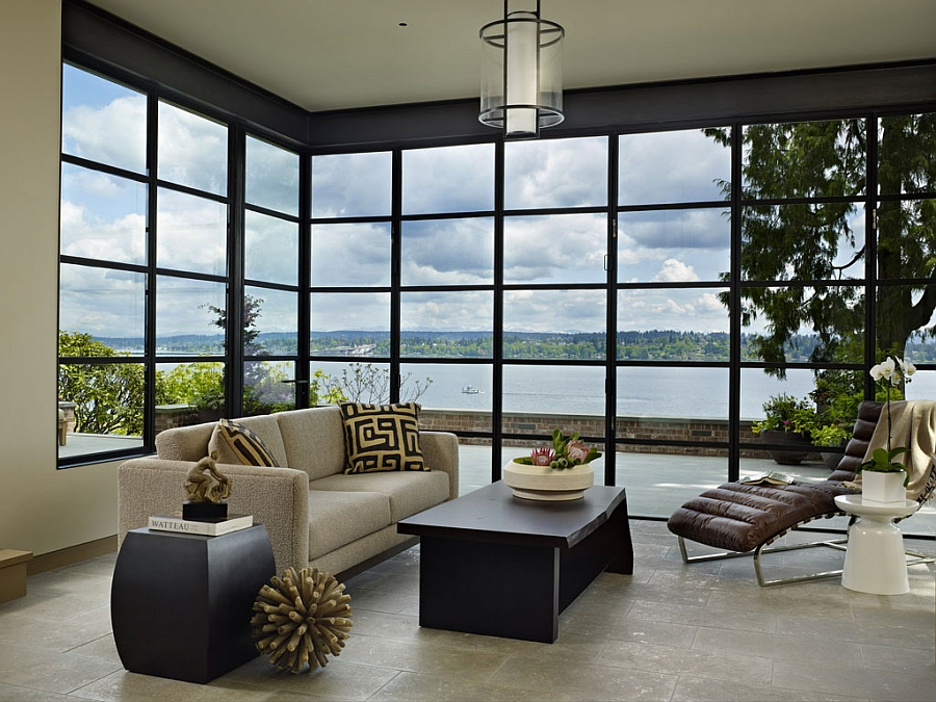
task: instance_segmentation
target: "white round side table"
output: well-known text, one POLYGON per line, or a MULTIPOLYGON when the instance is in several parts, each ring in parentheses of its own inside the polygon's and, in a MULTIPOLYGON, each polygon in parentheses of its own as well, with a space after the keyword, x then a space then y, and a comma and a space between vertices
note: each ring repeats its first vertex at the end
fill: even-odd
POLYGON ((920 507, 916 501, 908 500, 891 504, 875 504, 863 502, 861 495, 841 495, 835 497, 835 504, 847 513, 855 515, 861 518, 849 528, 848 541, 842 578, 842 585, 851 590, 865 593, 883 595, 897 595, 909 592, 908 572, 902 534, 892 520, 913 514, 920 507))

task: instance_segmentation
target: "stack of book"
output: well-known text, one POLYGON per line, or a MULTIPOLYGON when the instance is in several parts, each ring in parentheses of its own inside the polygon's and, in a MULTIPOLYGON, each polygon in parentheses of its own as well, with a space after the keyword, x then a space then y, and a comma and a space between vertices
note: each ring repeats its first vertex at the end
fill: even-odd
POLYGON ((253 525, 253 515, 231 515, 225 518, 198 520, 184 519, 180 512, 166 516, 150 516, 148 525, 150 529, 164 531, 212 536, 218 536, 247 528, 253 525))

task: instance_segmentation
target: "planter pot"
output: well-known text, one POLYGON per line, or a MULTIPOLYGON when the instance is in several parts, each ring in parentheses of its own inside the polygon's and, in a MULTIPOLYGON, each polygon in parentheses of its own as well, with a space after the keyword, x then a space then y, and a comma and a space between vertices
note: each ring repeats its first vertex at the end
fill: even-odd
POLYGON ((789 445, 791 449, 768 449, 768 453, 775 462, 782 465, 798 465, 806 459, 812 447, 808 439, 799 433, 768 430, 760 433, 763 443, 789 445))
POLYGON ((560 501, 580 499, 584 496, 584 491, 594 484, 594 469, 587 463, 563 470, 555 470, 547 466, 536 466, 519 464, 512 461, 504 467, 502 474, 504 483, 512 488, 514 496, 525 499, 548 501, 560 501))
POLYGON ((862 496, 862 503, 881 505, 903 504, 907 498, 904 483, 906 476, 906 471, 892 472, 880 472, 865 470, 861 474, 862 496))

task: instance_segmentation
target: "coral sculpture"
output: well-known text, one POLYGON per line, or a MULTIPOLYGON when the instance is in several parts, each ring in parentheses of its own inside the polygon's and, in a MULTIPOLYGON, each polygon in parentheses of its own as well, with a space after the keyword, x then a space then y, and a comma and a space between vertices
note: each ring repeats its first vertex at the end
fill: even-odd
POLYGON ((288 669, 293 673, 300 673, 308 663, 309 670, 319 665, 326 667, 328 654, 339 655, 352 625, 351 617, 350 596, 343 593, 346 586, 338 583, 332 575, 313 568, 303 568, 298 573, 292 568, 288 568, 281 578, 276 576, 271 579, 271 585, 263 585, 253 606, 252 633, 258 650, 280 669, 288 669))

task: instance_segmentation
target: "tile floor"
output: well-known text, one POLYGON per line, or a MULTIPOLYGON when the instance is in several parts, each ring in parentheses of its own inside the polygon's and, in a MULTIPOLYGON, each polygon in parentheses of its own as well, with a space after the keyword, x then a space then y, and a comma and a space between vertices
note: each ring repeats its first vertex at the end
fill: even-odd
MULTIPOLYGON (((661 522, 631 521, 636 557, 634 576, 602 574, 562 615, 558 642, 548 645, 419 628, 417 619, 419 551, 417 546, 347 581, 355 622, 345 651, 325 668, 299 675, 281 672, 260 657, 205 686, 132 674, 122 669, 109 629, 109 592, 114 554, 28 578, 28 596, 0 605, 0 699, 6 702, 68 700, 252 701, 329 700, 417 701, 472 700, 720 700, 936 700, 934 571, 931 564, 911 567, 911 594, 891 598, 845 591, 837 579, 769 589, 757 588, 748 558, 683 566, 674 539, 661 522)), ((840 552, 819 549, 770 556, 770 575, 841 566, 840 552)), ((929 553, 936 545, 929 540, 912 544, 929 553)))

